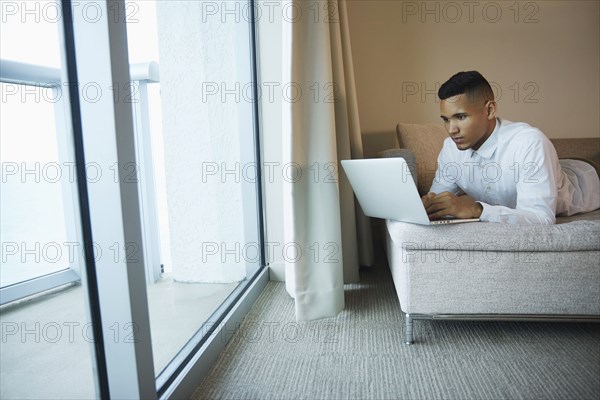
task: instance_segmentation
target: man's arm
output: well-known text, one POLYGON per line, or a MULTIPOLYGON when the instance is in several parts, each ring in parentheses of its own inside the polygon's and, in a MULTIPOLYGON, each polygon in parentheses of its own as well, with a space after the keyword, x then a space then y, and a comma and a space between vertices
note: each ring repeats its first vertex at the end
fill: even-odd
POLYGON ((483 208, 481 219, 485 221, 516 224, 554 224, 556 220, 556 211, 558 191, 557 186, 557 177, 561 172, 556 151, 550 140, 537 130, 538 137, 521 146, 515 157, 518 162, 515 179, 517 196, 515 209, 499 205, 491 205, 481 201, 483 208))
POLYGON ((428 215, 431 220, 439 219, 449 215, 458 218, 480 218, 484 207, 467 195, 457 196, 455 194, 448 192, 437 194, 431 192, 422 198, 428 215))
MULTIPOLYGON (((430 189, 430 193, 437 193, 448 192, 457 195, 463 192, 457 183, 460 178, 456 174, 461 172, 456 168, 447 168, 448 163, 452 163, 451 151, 448 146, 454 146, 454 144, 445 140, 437 159, 437 168, 435 176, 430 189)), ((423 197, 423 199, 427 196, 429 196, 429 194, 423 197)))
POLYGON ((429 193, 422 197, 423 204, 427 212, 430 219, 438 219, 448 215, 455 216, 458 218, 478 218, 478 216, 474 217, 468 216, 463 217, 457 215, 468 215, 481 213, 480 206, 475 203, 473 199, 466 195, 458 196, 464 192, 458 185, 459 176, 455 175, 461 171, 456 168, 447 168, 448 163, 453 163, 451 154, 454 144, 446 140, 438 156, 436 174, 429 193))

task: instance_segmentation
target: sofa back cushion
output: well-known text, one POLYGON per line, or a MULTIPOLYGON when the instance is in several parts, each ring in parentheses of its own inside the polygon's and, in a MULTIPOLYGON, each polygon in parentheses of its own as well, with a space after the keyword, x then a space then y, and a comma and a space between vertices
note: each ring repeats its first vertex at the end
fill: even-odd
POLYGON ((562 138, 560 139, 550 139, 556 150, 559 158, 582 158, 590 160, 600 164, 600 138, 570 138, 566 139, 562 138))
MULTIPOLYGON (((437 157, 443 145, 443 141, 448 136, 444 127, 440 124, 417 124, 399 123, 396 127, 397 138, 400 148, 409 149, 414 154, 419 194, 423 195, 428 192, 434 179, 437 166, 437 157)), ((600 162, 600 138, 569 138, 567 139, 550 139, 556 149, 559 158, 570 158, 592 160, 597 166, 600 162)))
POLYGON ((437 157, 443 145, 444 139, 448 137, 445 128, 440 124, 415 124, 399 123, 396 128, 396 132, 399 144, 401 148, 410 149, 415 156, 418 186, 419 193, 423 195, 428 192, 434 179, 437 165, 437 157))

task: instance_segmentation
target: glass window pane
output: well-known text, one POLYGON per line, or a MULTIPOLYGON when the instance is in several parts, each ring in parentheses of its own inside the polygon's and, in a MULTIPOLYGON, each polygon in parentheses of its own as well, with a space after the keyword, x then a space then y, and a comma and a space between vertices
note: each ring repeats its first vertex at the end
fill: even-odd
POLYGON ((63 191, 61 186, 62 172, 65 165, 60 159, 58 148, 54 104, 44 100, 53 98, 52 89, 8 83, 1 83, 0 89, 2 94, 2 118, 0 122, 0 157, 2 161, 2 175, 0 195, 0 234, 2 238, 3 252, 0 280, 0 288, 54 272, 69 268, 69 253, 67 245, 68 241, 66 233, 63 191))
POLYGON ((0 398, 63 399, 97 398, 94 366, 92 326, 90 322, 85 284, 80 278, 84 263, 75 162, 69 105, 62 83, 63 71, 59 37, 62 21, 58 5, 55 1, 10 2, 1 1, 2 12, 0 58, 2 64, 0 90, 0 158, 1 170, 0 193, 0 236, 2 251, 0 263, 0 318, 2 338, 0 345, 0 398))
POLYGON ((56 27, 62 23, 61 6, 54 0, 41 0, 21 2, 1 0, 0 5, 2 13, 2 22, 0 26, 0 46, 2 59, 12 60, 21 62, 59 68, 61 64, 60 50, 56 27))
MULTIPOLYGON (((157 237, 160 254, 154 258, 151 254, 147 268, 163 270, 155 279, 148 282, 149 307, 156 376, 160 374, 177 355, 186 355, 192 345, 207 329, 206 323, 240 286, 246 284, 260 266, 259 220, 256 201, 258 181, 254 156, 251 71, 249 28, 247 19, 241 22, 234 16, 224 20, 218 15, 208 15, 205 7, 219 5, 213 2, 193 1, 164 2, 160 1, 134 2, 126 2, 131 17, 127 20, 129 55, 131 64, 156 62, 160 70, 160 82, 140 83, 139 100, 134 106, 134 112, 142 118, 136 118, 136 146, 143 147, 149 142, 152 151, 139 150, 152 158, 140 158, 141 185, 152 185, 155 189, 152 197, 141 195, 142 207, 148 215, 143 219, 146 245, 157 237), (139 131, 145 129, 143 118, 147 119, 147 132, 139 131)), ((247 10, 248 2, 241 1, 228 4, 231 9, 247 10)))

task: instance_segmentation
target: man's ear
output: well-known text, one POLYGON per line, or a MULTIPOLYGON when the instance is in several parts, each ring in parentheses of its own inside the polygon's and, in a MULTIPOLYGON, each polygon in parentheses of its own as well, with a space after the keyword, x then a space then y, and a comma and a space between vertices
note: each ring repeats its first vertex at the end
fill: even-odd
POLYGON ((496 117, 497 105, 495 101, 496 100, 488 100, 485 105, 487 117, 488 120, 495 119, 496 117))

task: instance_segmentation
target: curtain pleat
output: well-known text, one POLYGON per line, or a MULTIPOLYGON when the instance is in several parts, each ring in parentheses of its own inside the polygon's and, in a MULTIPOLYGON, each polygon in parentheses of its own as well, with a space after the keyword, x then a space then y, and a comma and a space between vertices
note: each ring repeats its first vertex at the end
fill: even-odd
POLYGON ((345 3, 336 1, 309 2, 298 0, 283 2, 283 8, 296 11, 295 18, 283 18, 283 87, 290 89, 284 92, 283 113, 283 157, 287 172, 283 187, 286 289, 295 300, 296 320, 310 320, 337 315, 344 307, 343 283, 358 281, 359 264, 370 265, 369 253, 372 260, 372 244, 368 222, 362 213, 356 210, 353 192, 339 165, 339 159, 362 157, 362 149, 347 25, 339 20, 346 18, 345 3), (316 2, 320 6, 321 18, 313 18, 316 2), (361 238, 364 244, 358 245, 357 238, 361 238))
MULTIPOLYGON (((360 159, 364 158, 360 125, 352 55, 347 13, 346 0, 337 1, 339 7, 340 23, 342 54, 343 65, 346 72, 345 80, 339 81, 345 84, 346 89, 347 107, 347 114, 349 125, 348 135, 350 143, 352 159, 360 159)), ((358 203, 354 198, 356 210, 356 225, 358 244, 359 264, 362 266, 374 266, 374 254, 370 219, 364 215, 358 203)))

